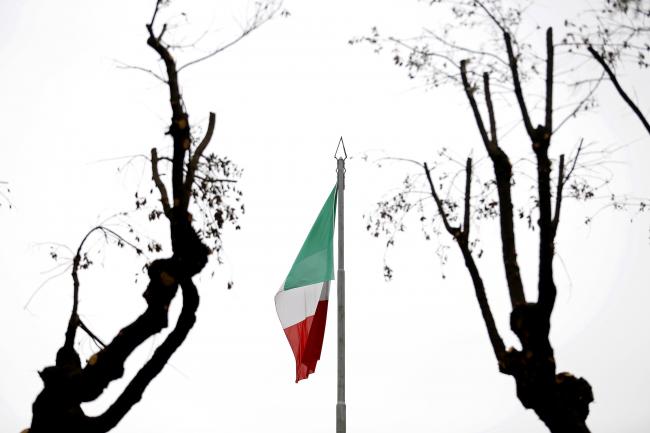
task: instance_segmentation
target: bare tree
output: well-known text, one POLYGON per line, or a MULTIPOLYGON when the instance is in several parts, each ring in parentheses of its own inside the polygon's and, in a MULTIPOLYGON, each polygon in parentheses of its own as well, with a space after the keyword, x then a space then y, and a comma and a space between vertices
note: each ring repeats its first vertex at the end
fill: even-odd
POLYGON ((512 167, 507 154, 498 144, 496 118, 491 97, 489 74, 483 76, 483 86, 488 117, 486 127, 468 77, 465 62, 461 63, 460 74, 483 144, 492 163, 498 192, 500 231, 502 243, 502 257, 512 308, 509 325, 521 343, 521 350, 506 349, 497 329, 489 307, 483 282, 469 246, 470 212, 471 159, 467 159, 463 225, 456 227, 451 226, 444 208, 432 181, 430 170, 425 162, 424 167, 431 193, 446 229, 456 241, 471 277, 493 350, 501 372, 513 376, 516 382, 518 398, 526 408, 533 409, 552 432, 589 432, 585 422, 593 396, 587 381, 567 373, 557 373, 552 346, 549 341, 550 319, 557 293, 553 275, 554 240, 560 220, 562 193, 566 180, 563 154, 560 158, 555 205, 553 210, 551 183, 551 163, 548 155, 553 129, 553 75, 554 61, 552 29, 548 28, 546 35, 547 52, 546 61, 546 100, 545 117, 542 124, 534 125, 527 107, 519 76, 517 64, 509 34, 503 34, 516 97, 525 129, 536 157, 539 212, 539 251, 538 296, 536 302, 527 302, 519 270, 513 222, 513 206, 511 192, 512 167))
MULTIPOLYGON (((461 85, 469 103, 481 140, 492 166, 492 180, 482 183, 482 190, 477 194, 472 194, 473 174, 472 158, 468 158, 463 167, 465 183, 460 200, 451 200, 440 193, 439 180, 452 177, 447 173, 435 179, 433 170, 428 163, 420 164, 426 181, 426 194, 413 178, 406 181, 403 189, 393 200, 380 202, 376 215, 370 218, 368 230, 377 237, 383 231, 389 235, 386 225, 391 225, 393 232, 404 230, 402 215, 419 206, 422 221, 438 220, 459 248, 470 277, 499 370, 515 379, 518 398, 524 407, 533 410, 552 432, 589 432, 586 422, 593 396, 591 387, 586 380, 557 370, 553 350, 549 337, 551 315, 554 309, 557 290, 554 279, 553 260, 555 253, 555 237, 558 229, 565 190, 574 171, 581 145, 572 160, 565 164, 565 155, 560 155, 554 187, 552 179, 552 164, 549 154, 552 136, 557 129, 554 118, 555 57, 552 28, 546 31, 546 56, 538 58, 528 51, 528 56, 545 67, 542 75, 544 82, 543 117, 537 125, 531 114, 520 70, 520 63, 523 53, 518 51, 506 26, 499 25, 503 53, 499 53, 496 67, 487 69, 497 74, 502 96, 511 88, 524 130, 535 156, 536 177, 534 206, 539 238, 538 296, 535 301, 527 300, 518 262, 514 219, 523 217, 523 212, 514 207, 512 194, 513 166, 507 152, 500 144, 496 109, 491 88, 491 73, 486 71, 482 75, 468 71, 468 60, 458 61, 457 77, 452 77, 450 68, 447 79, 461 85), (484 282, 476 258, 483 254, 476 247, 477 239, 470 236, 471 221, 488 217, 498 218, 501 243, 501 257, 511 304, 510 327, 519 340, 522 349, 506 348, 491 311, 484 282), (427 215, 421 205, 427 197, 433 200, 437 217, 427 215), (414 203, 409 197, 409 193, 419 193, 421 198, 414 203), (484 99, 483 111, 476 97, 482 93, 484 99), (507 66, 507 72, 499 71, 502 66, 507 66), (478 76, 482 83, 476 83, 478 76)), ((568 195, 578 198, 586 197, 591 193, 574 183, 568 195)), ((535 220, 529 212, 529 226, 535 220)), ((538 75, 534 74, 527 78, 531 80, 538 75)), ((495 16, 494 22, 501 23, 495 16)))
MULTIPOLYGON (((413 161, 420 172, 408 175, 399 191, 387 200, 382 200, 367 220, 367 229, 374 237, 387 236, 387 247, 394 245, 396 235, 406 229, 406 215, 415 210, 419 212, 425 239, 447 232, 458 246, 470 276, 499 370, 515 379, 518 397, 524 407, 534 410, 552 432, 587 432, 586 420, 593 397, 591 386, 586 380, 557 370, 549 332, 557 291, 554 278, 555 237, 559 226, 563 200, 568 197, 580 200, 603 198, 606 207, 644 211, 648 208, 647 199, 629 200, 616 194, 596 197, 596 192, 610 181, 590 172, 607 162, 607 151, 579 141, 574 154, 553 159, 549 155, 552 137, 567 121, 596 104, 595 92, 608 77, 648 129, 647 122, 638 108, 622 90, 610 66, 622 63, 637 62, 639 67, 646 68, 648 20, 650 8, 645 0, 606 0, 593 11, 586 11, 577 19, 566 19, 559 25, 561 37, 555 42, 550 27, 546 34, 545 55, 539 55, 530 31, 536 28, 524 22, 533 1, 434 0, 428 3, 436 7, 447 6, 448 18, 412 37, 386 36, 376 27, 366 36, 351 39, 350 44, 366 43, 379 53, 388 50, 395 65, 406 70, 410 79, 422 79, 427 87, 447 85, 458 86, 466 96, 491 166, 490 179, 477 179, 478 164, 471 159, 460 163, 443 148, 432 164, 413 161), (494 320, 477 260, 483 253, 479 237, 470 235, 470 226, 487 218, 498 218, 501 243, 501 255, 511 306, 510 327, 519 340, 522 349, 507 349, 494 320), (526 297, 518 263, 515 223, 517 219, 527 220, 529 228, 539 232, 538 298, 532 301, 526 297), (500 142, 515 128, 522 128, 535 156, 535 161, 523 160, 535 166, 536 178, 516 167, 521 160, 512 160, 500 142), (528 203, 513 199, 513 185, 522 183, 531 178, 533 191, 528 203), (517 112, 515 122, 504 113, 511 107, 517 112), (603 69, 593 67, 592 56, 598 60, 603 69), (463 168, 441 168, 447 162, 463 168), (434 212, 424 205, 429 201, 434 202, 434 212), (501 113, 501 126, 497 129, 497 113, 501 113), (455 180, 465 178, 464 186, 457 185, 455 180), (534 116, 542 117, 538 125, 534 116)), ((435 250, 443 265, 448 259, 446 245, 441 245, 435 250)), ((384 275, 391 279, 393 271, 385 262, 384 275)))
POLYGON ((144 391, 183 342, 196 321, 199 295, 192 278, 205 267, 211 250, 201 239, 188 209, 192 201, 207 206, 200 211, 213 215, 212 226, 200 234, 214 240, 217 254, 221 246, 219 233, 225 221, 236 222, 236 209, 224 203, 227 195, 238 191, 227 188, 233 182, 230 164, 213 155, 204 155, 211 138, 215 122, 214 114, 210 113, 208 127, 201 141, 194 141, 188 113, 184 103, 179 82, 179 72, 184 68, 205 60, 231 46, 273 16, 278 7, 267 3, 259 3, 254 17, 241 34, 225 45, 179 67, 172 52, 176 47, 164 41, 168 25, 156 26, 156 19, 160 9, 168 3, 157 0, 152 18, 146 26, 148 34, 147 43, 160 58, 164 66, 164 77, 146 68, 133 67, 150 73, 166 83, 172 115, 168 133, 173 141, 173 153, 170 157, 158 155, 157 149, 151 149, 151 167, 153 180, 160 197, 160 208, 149 219, 164 215, 168 222, 172 249, 171 257, 153 260, 147 267, 149 282, 143 296, 147 304, 145 311, 130 324, 124 327, 108 344, 104 344, 81 320, 78 307, 80 285, 78 272, 89 266, 90 261, 83 246, 92 234, 99 233, 116 240, 119 245, 130 244, 141 254, 140 248, 109 228, 98 226, 90 230, 77 249, 72 266, 73 290, 73 304, 62 347, 57 351, 55 364, 39 372, 45 386, 34 402, 30 433, 52 432, 87 433, 110 431, 142 397, 144 391), (179 288, 183 299, 182 308, 175 326, 106 411, 98 416, 86 416, 80 404, 97 399, 109 384, 123 375, 125 361, 133 351, 147 339, 168 326, 168 309, 179 288), (76 332, 80 327, 102 348, 83 365, 74 346, 76 332), (170 164, 171 185, 166 185, 159 168, 161 160, 170 164))

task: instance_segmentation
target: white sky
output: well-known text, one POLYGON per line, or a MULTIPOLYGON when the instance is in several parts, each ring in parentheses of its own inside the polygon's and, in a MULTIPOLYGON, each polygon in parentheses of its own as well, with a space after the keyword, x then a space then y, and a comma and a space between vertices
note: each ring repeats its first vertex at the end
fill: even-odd
MULTIPOLYGON (((401 237, 389 254, 397 274, 392 283, 382 279, 383 242, 368 237, 362 217, 392 187, 397 186, 406 166, 381 171, 359 158, 366 151, 384 150, 388 154, 431 159, 440 146, 447 145, 462 159, 472 147, 475 155, 483 155, 468 104, 456 88, 427 91, 392 66, 387 55, 377 56, 368 47, 350 47, 346 41, 376 25, 403 34, 416 34, 427 18, 423 5, 411 0, 286 1, 292 17, 272 21, 234 48, 180 76, 191 121, 206 121, 209 110, 218 113, 212 150, 229 156, 245 170, 242 182, 247 208, 242 231, 226 234, 226 264, 198 278, 201 300, 197 324, 185 343, 114 432, 333 432, 336 388, 335 316, 330 314, 321 361, 314 376, 295 385, 293 358, 275 313, 273 299, 323 201, 335 181, 334 149, 342 134, 349 152, 346 195, 347 339, 347 403, 349 432, 545 432, 535 414, 524 409, 515 396, 513 379, 498 373, 468 276, 455 248, 443 273, 434 252, 436 243, 423 241, 417 228, 401 237), (228 279, 236 281, 233 291, 224 289, 228 279)), ((36 372, 51 363, 62 341, 71 301, 71 280, 67 273, 45 284, 26 310, 22 308, 41 283, 55 274, 44 243, 53 242, 75 247, 85 232, 111 214, 132 208, 134 188, 149 189, 139 165, 117 172, 123 161, 96 162, 103 159, 148 152, 152 146, 167 147, 168 110, 166 89, 142 73, 116 69, 114 59, 153 68, 156 56, 145 44, 145 28, 154 2, 112 2, 3 0, 0 4, 0 115, 2 119, 0 180, 10 181, 15 209, 0 208, 0 327, 4 330, 0 356, 0 431, 17 432, 30 425, 31 404, 42 386, 36 372)), ((589 228, 581 224, 588 211, 567 200, 557 241, 556 276, 559 292, 551 334, 559 370, 587 378, 596 394, 588 422, 593 431, 639 432, 650 426, 648 314, 650 244, 647 218, 603 212, 589 228)), ((650 142, 644 129, 606 84, 598 111, 571 123, 554 139, 554 155, 571 150, 579 137, 607 145, 628 144, 615 158, 623 163, 613 166, 616 190, 650 196, 646 165, 650 158, 650 142)), ((134 273, 144 264, 125 251, 113 249, 97 257, 97 265, 82 275, 81 313, 95 332, 107 341, 144 309, 143 281, 133 284, 134 273)), ((508 330, 508 303, 494 221, 477 231, 488 254, 479 262, 499 329, 509 346, 517 341, 508 330)), ((243 8, 198 0, 186 2, 192 31, 211 26, 215 40, 226 36, 243 8)), ((111 385, 101 400, 85 407, 87 414, 101 413, 151 352, 161 336, 146 344, 128 361, 126 378, 111 385)), ((528 288, 536 283, 536 238, 522 227, 518 233, 520 264, 528 288)), ((642 74, 631 71, 621 76, 627 88, 634 88, 646 113, 650 111, 642 74)), ((92 344, 80 335, 78 346, 83 357, 93 354, 92 344)))

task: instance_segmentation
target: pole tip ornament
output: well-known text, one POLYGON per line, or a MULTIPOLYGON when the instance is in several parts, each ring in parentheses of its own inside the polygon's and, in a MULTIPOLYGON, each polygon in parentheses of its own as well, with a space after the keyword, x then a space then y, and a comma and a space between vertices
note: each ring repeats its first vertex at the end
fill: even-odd
POLYGON ((342 136, 341 136, 339 141, 334 155, 335 159, 341 159, 346 160, 348 156, 346 151, 345 144, 344 144, 342 136))

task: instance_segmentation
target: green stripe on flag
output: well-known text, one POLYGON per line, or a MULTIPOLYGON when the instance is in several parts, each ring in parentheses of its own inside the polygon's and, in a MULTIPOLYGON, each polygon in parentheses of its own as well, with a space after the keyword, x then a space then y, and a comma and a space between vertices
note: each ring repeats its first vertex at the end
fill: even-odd
POLYGON ((309 233, 286 279, 284 286, 285 290, 291 289, 334 279, 333 254, 333 238, 337 196, 335 186, 329 195, 309 233))

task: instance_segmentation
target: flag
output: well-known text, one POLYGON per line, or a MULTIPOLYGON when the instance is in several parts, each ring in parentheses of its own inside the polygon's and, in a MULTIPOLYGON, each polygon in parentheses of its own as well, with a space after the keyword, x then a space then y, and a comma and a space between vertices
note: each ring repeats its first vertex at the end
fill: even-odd
POLYGON ((325 329, 330 281, 334 279, 333 252, 333 237, 336 208, 336 187, 334 187, 328 197, 310 231, 281 288, 275 296, 275 303, 278 316, 293 352, 296 363, 296 383, 315 371, 316 364, 320 357, 325 329))

